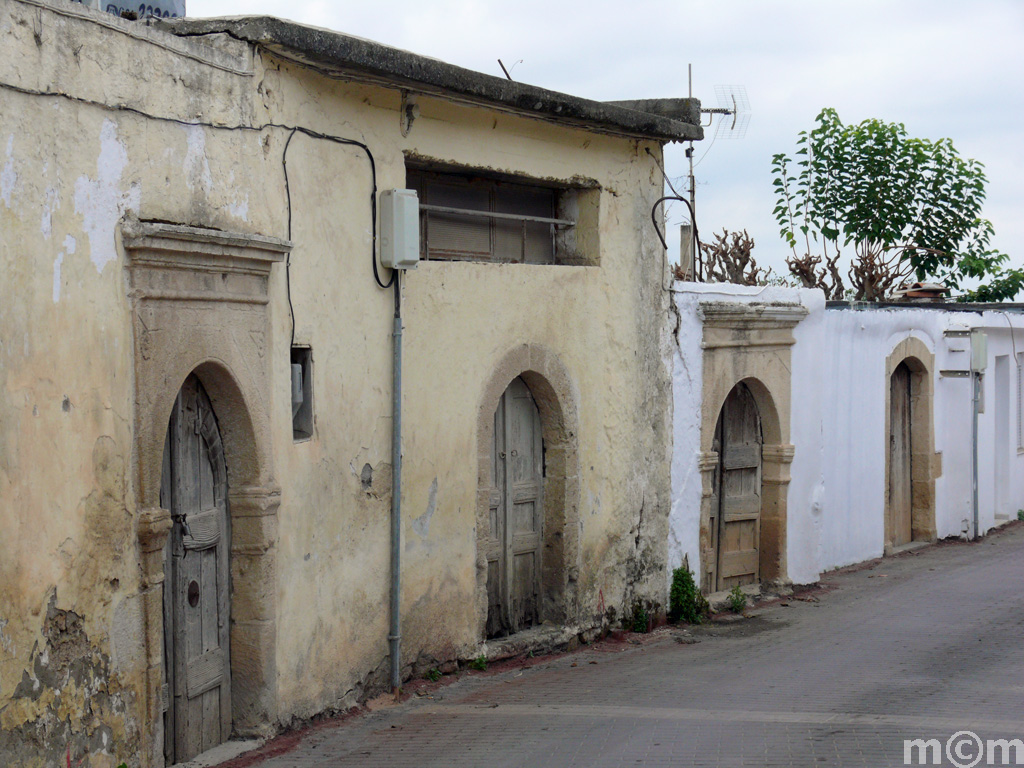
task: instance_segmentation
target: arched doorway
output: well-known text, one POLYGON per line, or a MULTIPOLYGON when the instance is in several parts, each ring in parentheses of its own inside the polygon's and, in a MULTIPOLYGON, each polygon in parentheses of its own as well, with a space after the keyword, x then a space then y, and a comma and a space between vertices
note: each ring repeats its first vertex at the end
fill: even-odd
POLYGON ((719 414, 712 446, 718 457, 713 484, 711 504, 712 547, 715 554, 713 590, 718 591, 760 582, 762 482, 762 439, 761 421, 755 400, 747 385, 741 381, 730 391, 719 414))
POLYGON ((913 490, 912 485, 914 449, 912 431, 913 420, 912 373, 904 360, 898 364, 890 376, 889 428, 888 497, 886 520, 887 540, 894 547, 904 546, 913 540, 912 512, 913 508, 913 490))
POLYGON ((190 374, 176 397, 166 433, 160 494, 161 507, 170 510, 173 524, 165 549, 164 630, 164 666, 166 677, 164 749, 166 764, 182 763, 228 739, 232 725, 230 658, 230 588, 229 579, 230 525, 226 463, 220 432, 210 399, 196 375, 190 374))
POLYGON ((521 377, 516 377, 502 395, 495 411, 491 459, 489 526, 486 540, 488 614, 486 625, 486 637, 503 636, 536 624, 539 620, 541 602, 544 454, 540 412, 529 388, 521 377))
POLYGON ((883 431, 885 464, 883 505, 884 553, 889 554, 913 543, 936 541, 935 492, 936 479, 941 473, 941 455, 934 452, 933 409, 933 373, 935 369, 934 355, 922 340, 911 336, 901 340, 886 359, 885 398, 885 427, 883 431))
POLYGON ((477 456, 478 460, 476 582, 477 627, 480 638, 500 637, 539 623, 561 624, 577 620, 580 610, 577 588, 580 568, 580 498, 578 397, 570 373, 555 353, 539 345, 523 344, 512 348, 496 362, 492 375, 483 387, 477 413, 477 456), (505 409, 511 407, 515 415, 509 420, 505 409))

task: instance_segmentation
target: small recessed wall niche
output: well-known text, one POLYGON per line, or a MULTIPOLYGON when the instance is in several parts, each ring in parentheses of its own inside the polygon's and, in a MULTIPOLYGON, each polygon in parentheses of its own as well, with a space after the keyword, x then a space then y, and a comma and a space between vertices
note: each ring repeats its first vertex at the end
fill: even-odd
POLYGON ((313 407, 312 352, 311 347, 291 347, 291 398, 293 421, 293 441, 299 441, 307 440, 313 437, 313 407))

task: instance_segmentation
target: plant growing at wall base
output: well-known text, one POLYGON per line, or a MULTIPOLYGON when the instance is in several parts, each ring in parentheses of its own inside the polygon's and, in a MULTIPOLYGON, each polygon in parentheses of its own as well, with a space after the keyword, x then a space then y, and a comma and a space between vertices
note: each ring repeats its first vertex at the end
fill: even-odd
POLYGON ((1019 509, 1017 515, 1018 522, 1019 521, 1024 521, 1024 509, 1019 509))
POLYGON ((674 622, 700 623, 709 610, 708 603, 698 588, 693 574, 687 567, 680 567, 673 570, 672 581, 669 597, 669 619, 674 622))
POLYGON ((637 633, 646 633, 650 631, 651 619, 650 613, 643 601, 638 599, 633 603, 632 607, 623 614, 622 623, 623 629, 637 633))
POLYGON ((468 666, 472 669, 478 671, 486 671, 488 665, 486 655, 481 655, 471 661, 468 666))
POLYGON ((795 161, 785 154, 774 154, 772 164, 777 203, 774 213, 793 255, 787 261, 791 272, 807 287, 822 287, 831 299, 842 299, 845 291, 837 265, 842 248, 853 250, 849 275, 856 300, 879 300, 909 278, 938 280, 957 290, 967 280, 980 279, 986 283, 961 295, 962 300, 996 301, 1011 298, 1024 287, 1024 269, 1006 269, 1007 256, 991 248, 992 224, 980 216, 987 181, 981 162, 961 157, 949 139, 931 140, 911 138, 902 124, 869 119, 855 125, 844 125, 834 109, 823 109, 813 129, 799 134, 795 161))
POLYGON ((742 612, 746 606, 747 602, 747 596, 739 585, 735 585, 730 591, 728 597, 728 602, 730 610, 736 613, 742 612))
POLYGON ((443 676, 439 669, 435 667, 436 668, 430 668, 424 675, 425 679, 431 682, 436 682, 443 676))

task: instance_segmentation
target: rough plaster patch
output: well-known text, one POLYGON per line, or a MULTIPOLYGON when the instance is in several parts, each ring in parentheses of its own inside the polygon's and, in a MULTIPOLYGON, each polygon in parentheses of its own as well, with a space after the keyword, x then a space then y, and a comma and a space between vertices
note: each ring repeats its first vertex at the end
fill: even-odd
POLYGON ((137 211, 140 203, 141 190, 138 184, 133 184, 123 192, 120 187, 121 176, 128 163, 128 156, 125 144, 119 140, 116 123, 109 119, 104 122, 100 132, 100 151, 97 161, 97 175, 94 181, 87 176, 80 177, 75 183, 75 212, 83 217, 83 227, 89 238, 91 260, 101 274, 106 264, 117 259, 114 238, 114 231, 118 221, 127 210, 137 211))
POLYGON ((428 537, 431 518, 436 510, 438 482, 436 476, 433 480, 429 490, 427 507, 424 514, 412 521, 412 528, 420 537, 425 539, 428 537))
POLYGON ((15 185, 17 181, 17 175, 14 170, 13 147, 14 137, 12 133, 8 140, 6 150, 6 161, 0 173, 0 196, 8 210, 11 206, 11 196, 15 185))
POLYGON ((201 126, 187 126, 186 130, 187 150, 184 162, 184 169, 186 181, 189 188, 193 191, 198 184, 207 190, 212 189, 213 183, 211 171, 206 153, 205 140, 205 132, 201 126))

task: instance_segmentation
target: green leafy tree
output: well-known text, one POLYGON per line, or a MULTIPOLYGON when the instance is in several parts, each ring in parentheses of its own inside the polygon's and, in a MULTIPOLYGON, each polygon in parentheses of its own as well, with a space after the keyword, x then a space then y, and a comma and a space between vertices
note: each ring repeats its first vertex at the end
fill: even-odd
POLYGON ((811 131, 800 131, 795 161, 785 154, 774 154, 772 164, 777 203, 774 210, 783 237, 794 251, 787 261, 790 271, 808 287, 823 287, 831 298, 843 298, 846 289, 837 265, 842 249, 853 249, 848 275, 856 300, 878 300, 910 278, 939 280, 954 290, 962 290, 965 282, 976 279, 983 281, 979 288, 961 293, 964 300, 998 301, 1011 298, 1024 287, 1024 270, 1007 268, 1008 256, 989 247, 994 227, 980 215, 987 181, 981 163, 961 157, 949 139, 934 141, 909 137, 903 125, 870 118, 856 125, 844 125, 834 109, 823 109, 811 131))

